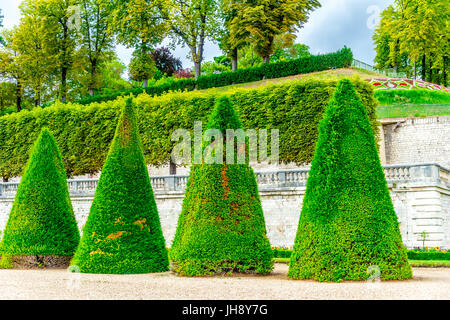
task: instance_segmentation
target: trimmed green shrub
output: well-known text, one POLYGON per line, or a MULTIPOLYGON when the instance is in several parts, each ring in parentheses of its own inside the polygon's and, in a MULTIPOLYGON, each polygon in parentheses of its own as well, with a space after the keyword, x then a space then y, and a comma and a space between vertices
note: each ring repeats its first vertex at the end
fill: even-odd
POLYGON ((205 76, 200 76, 197 81, 197 88, 204 89, 216 87, 220 87, 235 84, 257 81, 264 79, 269 79, 326 70, 336 68, 349 67, 353 60, 353 55, 350 49, 344 48, 337 52, 321 55, 310 56, 288 61, 265 64, 251 68, 239 69, 234 72, 226 72, 205 76))
POLYGON ((46 256, 50 255, 63 256, 72 256, 79 241, 79 232, 69 196, 68 188, 65 176, 65 172, 61 157, 52 135, 49 130, 43 129, 32 150, 31 155, 20 182, 4 233, 0 247, 0 254, 9 256, 30 255, 46 256))
POLYGON ((450 104, 450 93, 446 92, 439 91, 423 90, 418 89, 408 90, 375 90, 375 97, 379 102, 381 106, 394 105, 423 104, 450 104))
MULTIPOLYGON (((217 163, 211 164, 196 164, 192 166, 174 240, 170 252, 170 256, 174 270, 181 275, 188 276, 198 276, 226 272, 231 273, 235 271, 239 272, 265 274, 269 273, 273 267, 272 259, 273 255, 267 235, 263 213, 258 192, 256 179, 252 169, 248 164, 227 164, 224 160, 222 165, 217 163)), ((228 98, 222 97, 218 101, 208 123, 208 129, 219 129, 225 137, 226 129, 241 129, 241 124, 228 98)), ((236 155, 237 149, 234 145, 236 155)))
MULTIPOLYGON (((0 117, 0 176, 11 177, 20 175, 28 158, 28 151, 43 126, 48 126, 52 131, 63 156, 64 165, 68 176, 95 173, 101 169, 112 141, 120 111, 125 103, 125 97, 112 101, 82 106, 70 104, 59 104, 43 109, 39 108, 0 117)), ((276 129, 280 129, 280 160, 284 162, 308 163, 312 161, 318 134, 318 124, 325 108, 337 85, 336 81, 299 81, 250 89, 238 89, 222 94, 229 97, 240 116, 244 129, 276 129)), ((176 142, 171 141, 171 134, 175 129, 182 128, 193 130, 193 121, 202 121, 206 124, 217 96, 217 92, 207 92, 196 91, 187 93, 172 93, 153 98, 144 94, 134 99, 146 163, 157 166, 167 163, 176 142)), ((378 133, 376 114, 376 101, 373 97, 373 89, 366 81, 353 79, 353 83, 366 108, 374 134, 378 133)))
POLYGON ((108 156, 102 170, 98 185, 86 224, 83 229, 83 236, 70 265, 79 267, 81 272, 114 274, 164 272, 168 270, 168 256, 153 193, 143 155, 142 148, 137 128, 137 123, 131 99, 128 99, 123 109, 108 156))
POLYGON ((409 250, 408 253, 408 258, 411 260, 450 260, 450 251, 432 250, 409 250))
POLYGON ((362 103, 349 80, 342 80, 329 104, 319 128, 319 137, 309 176, 293 252, 291 257, 288 277, 295 279, 312 279, 320 281, 364 280, 369 277, 368 268, 374 266, 379 268, 383 280, 412 278, 412 271, 408 263, 406 249, 403 245, 398 223, 379 158, 373 133, 362 103))
POLYGON ((239 69, 234 72, 224 72, 220 74, 216 74, 200 76, 197 80, 190 78, 179 79, 169 78, 155 82, 156 83, 145 88, 135 88, 103 95, 88 96, 74 102, 85 105, 95 102, 103 102, 116 99, 121 96, 127 96, 131 94, 135 96, 145 92, 150 95, 160 95, 169 91, 191 91, 196 89, 204 89, 216 87, 221 87, 234 84, 251 82, 266 79, 277 78, 294 75, 326 70, 334 68, 340 68, 349 67, 353 60, 353 54, 349 48, 344 48, 339 51, 334 53, 304 57, 297 59, 283 62, 271 63, 244 69, 239 69))
POLYGON ((86 105, 95 102, 104 102, 117 99, 119 97, 132 95, 136 96, 145 92, 150 95, 160 95, 170 91, 191 91, 195 89, 196 83, 194 78, 187 78, 181 79, 167 78, 145 88, 135 88, 123 91, 114 92, 109 94, 89 96, 83 98, 74 102, 79 104, 86 105))

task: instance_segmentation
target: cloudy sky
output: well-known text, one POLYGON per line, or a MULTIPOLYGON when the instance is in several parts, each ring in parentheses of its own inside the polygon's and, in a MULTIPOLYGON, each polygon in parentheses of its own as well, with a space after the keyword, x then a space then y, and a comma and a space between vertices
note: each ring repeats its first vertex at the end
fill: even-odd
MULTIPOLYGON (((394 0, 321 0, 322 7, 311 13, 309 20, 298 32, 296 42, 308 45, 312 54, 321 53, 326 53, 338 50, 345 45, 353 50, 355 58, 372 65, 375 54, 373 43, 371 37, 380 12, 385 9, 388 5, 393 3, 394 0)), ((22 0, 2 0, 0 4, 4 16, 4 25, 7 29, 19 23, 20 18, 19 5, 22 0)), ((210 60, 214 57, 222 54, 216 44, 208 42, 205 48, 205 60, 210 60)), ((187 57, 188 49, 181 47, 177 47, 174 54, 182 60, 184 68, 192 66, 187 57)), ((120 58, 124 63, 128 64, 131 54, 133 50, 118 46, 117 51, 120 58)))

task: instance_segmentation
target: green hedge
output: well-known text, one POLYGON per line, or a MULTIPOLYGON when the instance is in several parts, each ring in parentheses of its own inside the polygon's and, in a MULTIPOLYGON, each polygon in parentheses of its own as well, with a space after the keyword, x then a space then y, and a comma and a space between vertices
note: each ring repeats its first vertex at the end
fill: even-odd
MULTIPOLYGON (((414 249, 416 250, 408 250, 407 254, 409 260, 450 260, 450 251, 446 251, 432 250, 428 251, 420 250, 414 249)), ((274 254, 274 258, 290 258, 291 254, 292 254, 292 250, 285 249, 281 248, 272 248, 274 254)))
POLYGON ((144 92, 150 95, 160 95, 169 91, 193 91, 196 87, 199 89, 205 89, 215 87, 220 87, 234 84, 250 82, 265 79, 278 78, 287 76, 312 72, 321 71, 333 68, 341 68, 350 66, 353 60, 353 55, 350 49, 344 48, 337 52, 301 58, 294 60, 283 62, 271 63, 249 68, 239 69, 235 72, 227 72, 205 76, 200 76, 197 81, 193 78, 185 79, 179 79, 167 78, 145 88, 136 88, 104 95, 88 96, 74 102, 85 105, 94 102, 103 102, 113 100, 121 96, 127 96, 131 94, 135 96, 144 92))
MULTIPOLYGON (((57 104, 51 107, 35 109, 0 117, 0 176, 11 177, 20 175, 28 158, 28 151, 43 126, 48 126, 52 131, 62 154, 65 167, 68 175, 76 175, 94 173, 101 169, 114 134, 120 108, 125 104, 125 97, 112 101, 82 106, 74 104, 57 104)), ((317 128, 325 107, 336 86, 336 81, 303 81, 299 80, 285 84, 249 89, 237 89, 227 94, 236 108, 244 128, 276 128, 280 130, 280 160, 286 162, 309 163, 312 159, 317 138, 317 128)), ((171 142, 171 135, 174 130, 180 128, 192 129, 194 121, 201 120, 205 125, 218 93, 194 91, 186 93, 172 93, 154 97, 143 94, 134 99, 137 109, 139 126, 146 162, 153 165, 161 165, 167 163, 175 142, 171 142)), ((376 109, 376 101, 373 97, 373 89, 366 81, 352 80, 364 104, 374 131, 377 132, 376 109)))
POLYGON ((431 251, 417 250, 411 250, 409 251, 408 252, 408 258, 411 260, 450 260, 450 251, 430 250, 431 251))
POLYGON ((294 60, 267 64, 263 64, 259 66, 243 69, 239 69, 234 72, 227 72, 205 76, 200 76, 197 81, 197 85, 198 89, 205 89, 215 87, 220 87, 235 84, 244 83, 268 79, 284 77, 292 75, 301 74, 337 68, 349 67, 353 60, 353 55, 350 49, 344 48, 339 51, 334 53, 304 57, 294 60))
POLYGON ((421 90, 417 89, 411 90, 375 90, 375 98, 379 101, 381 106, 394 105, 417 104, 450 104, 450 93, 439 91, 421 90))
POLYGON ((157 84, 143 88, 135 88, 123 91, 120 91, 108 94, 100 95, 88 96, 74 102, 79 104, 86 105, 95 102, 102 102, 114 100, 121 96, 125 96, 132 95, 136 96, 145 92, 150 95, 160 95, 166 92, 173 91, 191 91, 195 89, 196 83, 195 78, 183 79, 177 79, 169 78, 157 82, 157 84))

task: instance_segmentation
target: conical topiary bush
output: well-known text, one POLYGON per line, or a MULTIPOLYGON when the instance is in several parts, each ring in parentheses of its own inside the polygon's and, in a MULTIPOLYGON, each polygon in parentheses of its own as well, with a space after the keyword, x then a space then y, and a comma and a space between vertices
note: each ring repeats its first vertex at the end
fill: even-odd
MULTIPOLYGON (((265 274, 269 273, 273 268, 272 253, 269 241, 266 235, 266 228, 255 176, 249 164, 226 164, 225 155, 223 164, 216 163, 212 164, 203 163, 192 166, 174 240, 170 252, 170 257, 175 271, 181 275, 190 276, 197 276, 227 272, 243 272, 265 274)), ((226 129, 236 129, 241 128, 241 124, 228 98, 220 98, 217 103, 208 123, 208 129, 219 129, 225 138, 226 129)))
POLYGON ((375 139, 364 108, 350 81, 341 80, 319 126, 319 137, 308 181, 293 252, 291 258, 288 276, 295 279, 314 279, 320 281, 364 280, 369 278, 368 270, 375 273, 379 267, 381 279, 406 279, 412 276, 411 268, 408 263, 406 249, 403 245, 398 223, 376 147, 375 139))
POLYGON ((112 143, 100 177, 95 195, 79 246, 71 263, 84 273, 99 273, 116 274, 162 272, 169 270, 168 256, 153 193, 144 159, 141 142, 139 136, 136 118, 131 99, 128 99, 120 117, 112 143))
POLYGON ((79 241, 79 232, 69 196, 64 166, 54 138, 48 129, 42 129, 41 133, 33 147, 16 195, 4 233, 0 247, 0 253, 3 257, 11 260, 12 266, 25 267, 67 267, 79 241))

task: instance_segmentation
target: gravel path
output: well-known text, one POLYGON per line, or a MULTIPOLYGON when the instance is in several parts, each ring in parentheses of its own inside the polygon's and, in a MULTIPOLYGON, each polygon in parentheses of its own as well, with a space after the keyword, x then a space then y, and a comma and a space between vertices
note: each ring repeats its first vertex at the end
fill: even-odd
POLYGON ((177 299, 201 300, 206 299, 254 300, 267 299, 280 299, 284 300, 293 299, 441 299, 450 300, 450 268, 413 268, 414 279, 406 281, 395 281, 371 284, 364 282, 326 283, 319 283, 312 281, 299 281, 287 280, 286 275, 289 267, 284 264, 276 264, 273 274, 266 276, 247 276, 192 278, 177 277, 173 272, 154 274, 128 275, 110 275, 76 274, 63 270, 0 270, 0 299, 160 299, 164 300, 177 299))

